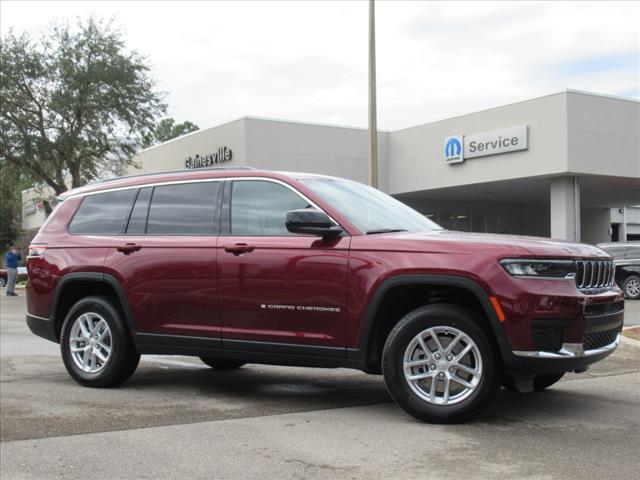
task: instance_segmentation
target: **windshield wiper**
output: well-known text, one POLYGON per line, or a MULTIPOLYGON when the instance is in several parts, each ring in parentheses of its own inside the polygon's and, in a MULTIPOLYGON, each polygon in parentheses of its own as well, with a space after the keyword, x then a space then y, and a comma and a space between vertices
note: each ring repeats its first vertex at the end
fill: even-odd
POLYGON ((405 232, 408 230, 404 229, 376 229, 372 230, 368 230, 366 233, 367 235, 372 234, 388 233, 399 232, 405 232))

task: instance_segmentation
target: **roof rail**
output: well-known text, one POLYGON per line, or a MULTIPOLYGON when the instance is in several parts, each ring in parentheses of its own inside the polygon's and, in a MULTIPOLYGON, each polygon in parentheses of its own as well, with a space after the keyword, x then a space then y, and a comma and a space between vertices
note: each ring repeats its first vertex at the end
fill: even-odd
POLYGON ((183 173, 201 171, 211 171, 234 170, 255 170, 255 167, 245 166, 238 166, 236 167, 212 167, 193 169, 186 169, 156 172, 134 175, 129 175, 93 181, 86 184, 86 186, 97 185, 123 179, 132 179, 153 176, 165 175, 166 174, 183 173))

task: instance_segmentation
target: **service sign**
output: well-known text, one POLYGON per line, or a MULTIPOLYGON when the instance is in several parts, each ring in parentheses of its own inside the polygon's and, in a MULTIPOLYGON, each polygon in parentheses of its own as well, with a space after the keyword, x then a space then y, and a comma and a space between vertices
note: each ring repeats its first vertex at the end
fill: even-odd
POLYGON ((467 159, 495 155, 510 152, 524 150, 528 150, 528 126, 517 126, 494 131, 469 135, 458 135, 445 138, 445 160, 449 163, 459 163, 467 159), (463 147, 460 153, 456 142, 462 138, 462 143, 463 147))

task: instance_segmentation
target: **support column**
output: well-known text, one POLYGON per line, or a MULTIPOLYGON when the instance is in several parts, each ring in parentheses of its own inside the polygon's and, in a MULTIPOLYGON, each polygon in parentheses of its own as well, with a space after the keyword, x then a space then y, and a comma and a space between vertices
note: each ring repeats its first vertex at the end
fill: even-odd
POLYGON ((580 241, 580 189, 578 177, 558 177, 551 179, 550 186, 550 201, 551 237, 554 238, 576 241, 580 241))

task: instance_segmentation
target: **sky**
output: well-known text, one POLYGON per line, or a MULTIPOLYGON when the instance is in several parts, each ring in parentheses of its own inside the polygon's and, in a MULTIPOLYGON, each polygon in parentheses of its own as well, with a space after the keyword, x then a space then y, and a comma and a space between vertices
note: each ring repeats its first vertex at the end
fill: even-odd
MULTIPOLYGON (((115 1, 87 2, 18 2, 3 0, 0 4, 0 30, 3 36, 11 28, 38 36, 46 32, 52 21, 95 16, 114 19, 130 48, 147 57, 159 90, 165 92, 170 114, 178 121, 190 120, 204 129, 245 116, 251 116, 361 127, 367 126, 367 89, 368 1, 231 2, 115 1)), ((385 130, 395 130, 570 89, 640 99, 640 2, 408 2, 376 1, 378 126, 385 130)))

